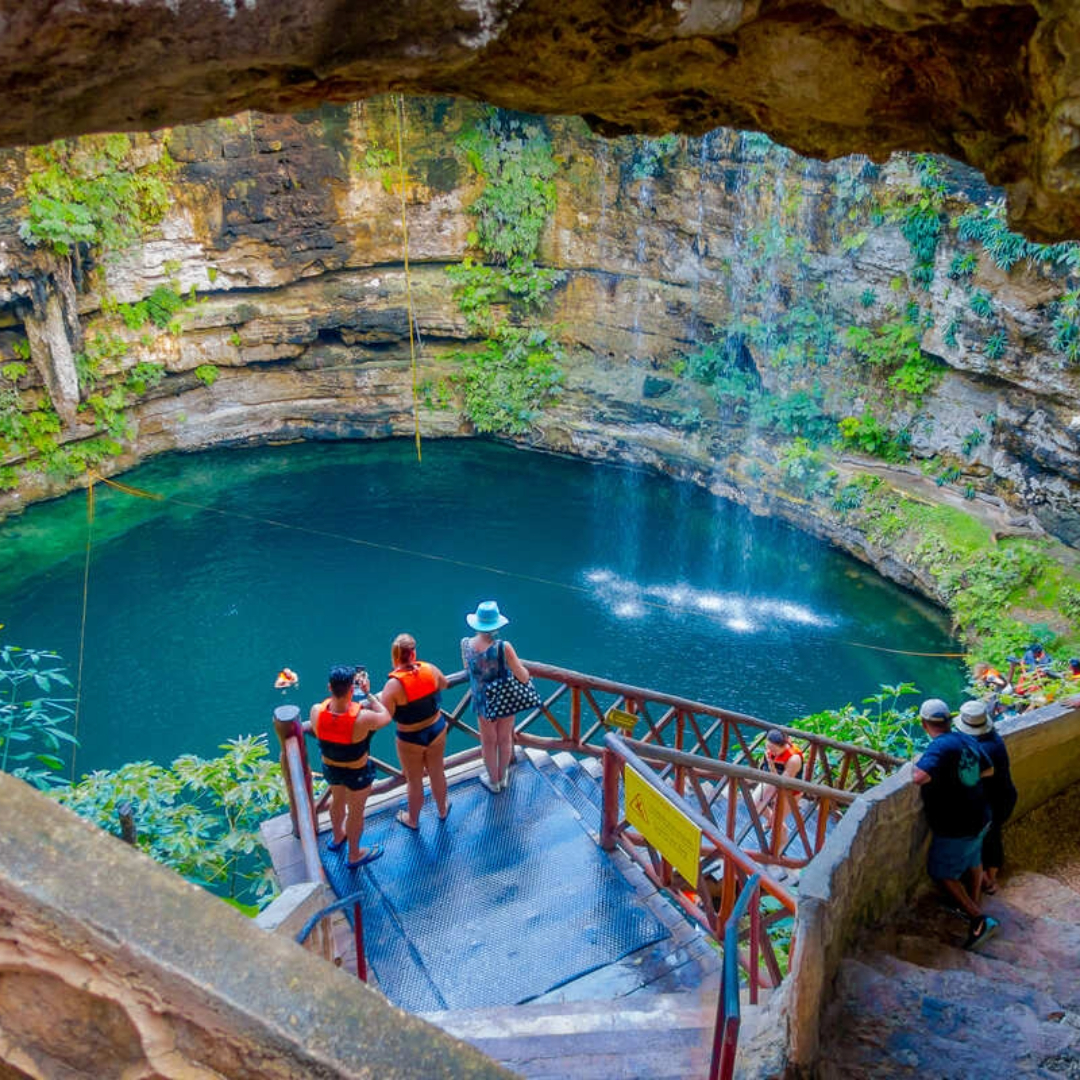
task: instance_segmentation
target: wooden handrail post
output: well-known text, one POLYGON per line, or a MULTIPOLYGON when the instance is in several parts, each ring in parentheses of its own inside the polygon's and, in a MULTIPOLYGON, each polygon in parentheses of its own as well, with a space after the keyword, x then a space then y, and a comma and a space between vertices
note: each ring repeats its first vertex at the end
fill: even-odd
POLYGON ((571 690, 570 713, 571 735, 571 739, 575 747, 581 746, 581 688, 574 686, 571 690))
POLYGON ((601 839, 601 847, 608 852, 616 847, 615 836, 619 818, 618 802, 621 762, 618 756, 609 748, 605 748, 603 755, 603 767, 602 782, 603 804, 601 839))
POLYGON ((131 803, 126 801, 116 807, 120 824, 122 840, 132 846, 137 846, 137 833, 131 803))
POLYGON ((293 789, 292 779, 286 756, 287 741, 291 737, 297 738, 303 754, 308 789, 306 793, 313 806, 313 791, 310 770, 307 765, 299 708, 294 705, 281 705, 274 710, 273 719, 274 726, 281 748, 280 765, 288 796, 294 836, 299 836, 299 821, 297 807, 297 794, 293 789))

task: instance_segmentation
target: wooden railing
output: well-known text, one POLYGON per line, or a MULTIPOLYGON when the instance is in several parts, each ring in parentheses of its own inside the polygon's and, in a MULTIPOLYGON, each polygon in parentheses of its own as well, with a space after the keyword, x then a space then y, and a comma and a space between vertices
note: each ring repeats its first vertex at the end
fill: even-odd
MULTIPOLYGON (((605 851, 620 847, 657 887, 664 887, 683 911, 719 941, 724 923, 728 920, 748 882, 758 874, 761 866, 723 833, 716 823, 684 799, 634 752, 642 744, 631 744, 611 732, 605 738, 603 765, 603 810, 600 842, 605 851), (701 846, 697 862, 697 879, 681 887, 672 881, 672 869, 661 851, 632 830, 620 807, 624 769, 631 769, 647 785, 701 830, 701 846)), ((766 876, 761 878, 760 926, 766 928, 795 915, 797 897, 782 883, 766 876), (766 895, 776 902, 770 911, 763 908, 766 895)), ((756 944, 766 970, 761 973, 757 957, 746 956, 743 965, 762 986, 772 987, 778 984, 783 974, 769 934, 764 933, 756 944)))
POLYGON ((716 824, 728 839, 737 844, 758 863, 770 863, 793 869, 805 866, 824 844, 831 820, 856 799, 856 793, 754 768, 713 760, 643 742, 624 740, 634 753, 659 769, 680 796, 695 800, 698 811, 716 824))
MULTIPOLYGON (((904 762, 901 758, 702 703, 537 662, 524 661, 543 698, 541 707, 520 715, 515 728, 515 742, 520 746, 598 756, 602 755, 607 716, 612 708, 638 718, 634 731, 644 743, 692 754, 696 757, 752 767, 762 755, 766 733, 774 728, 791 736, 804 752, 803 780, 836 789, 856 793, 874 785, 904 762)), ((447 767, 480 760, 479 731, 469 717, 471 697, 464 671, 448 676, 450 686, 443 699, 459 693, 457 700, 444 704, 443 712, 453 728, 467 735, 474 745, 446 758, 447 767)), ((372 754, 379 778, 373 786, 373 795, 404 787, 404 777, 400 768, 372 754)), ((665 778, 675 767, 668 762, 660 772, 665 778)), ((326 801, 325 794, 315 809, 322 810, 326 801)))
MULTIPOLYGON (((832 819, 861 792, 903 763, 899 758, 710 705, 537 662, 524 661, 541 694, 541 706, 519 716, 513 737, 519 746, 601 757, 604 753, 609 713, 615 709, 641 739, 625 743, 630 750, 657 767, 653 774, 665 790, 696 799, 695 813, 706 823, 702 833, 710 838, 709 861, 730 861, 732 872, 725 875, 706 863, 707 880, 721 882, 719 913, 707 900, 702 904, 700 882, 689 883, 699 900, 692 904, 678 889, 672 893, 693 916, 717 934, 717 919, 726 919, 736 900, 737 885, 763 863, 802 867, 822 846, 832 819), (774 727, 792 737, 803 751, 804 767, 800 778, 782 778, 755 768, 768 731, 774 727), (772 792, 773 820, 785 823, 777 829, 765 821, 763 792, 772 792)), ((328 803, 328 791, 315 802, 303 736, 311 730, 295 706, 281 706, 274 714, 294 831, 301 841, 307 880, 323 880, 316 838, 316 817, 328 803)), ((481 759, 479 731, 468 715, 471 698, 465 672, 451 674, 442 710, 452 728, 464 733, 474 745, 446 758, 447 768, 481 759)), ((372 754, 378 775, 372 794, 402 790, 405 782, 400 768, 372 754)), ((646 861, 649 874, 664 887, 672 886, 672 868, 654 853, 646 861)), ((794 902, 786 889, 767 878, 763 888, 788 908, 794 902)), ((770 977, 779 980, 775 957, 765 957, 770 977)), ((632 833, 622 837, 640 860, 632 833)), ((782 911, 763 916, 770 922, 787 916, 782 911)))

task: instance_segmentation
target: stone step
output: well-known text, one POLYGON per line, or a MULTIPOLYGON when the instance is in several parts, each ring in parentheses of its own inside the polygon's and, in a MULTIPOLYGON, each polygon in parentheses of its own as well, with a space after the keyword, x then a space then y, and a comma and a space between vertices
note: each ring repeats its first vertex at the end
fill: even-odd
POLYGON ((836 1033, 828 1044, 821 1074, 826 1077, 881 1077, 905 1076, 963 1078, 976 1075, 984 1080, 1008 1080, 1019 1075, 1061 1080, 1061 1074, 1044 1067, 1042 1063, 1071 1058, 1080 1048, 1080 1029, 1064 1023, 1041 1020, 1027 1007, 1014 1002, 979 1001, 974 987, 968 988, 973 996, 947 1000, 923 992, 920 986, 894 974, 886 974, 859 960, 843 960, 837 983, 837 995, 824 1026, 836 1033))
MULTIPOLYGON (((480 1010, 465 1010, 428 1014, 424 1018, 531 1080, 573 1077, 577 1080, 618 1078, 648 1080, 703 1077, 707 1074, 715 1022, 715 1003, 704 1004, 693 994, 640 994, 615 1001, 587 1001, 538 1004, 480 1010)), ((747 1007, 746 1025, 752 1025, 758 1009, 747 1007)))
MULTIPOLYGON (((996 1007, 1020 1006, 1041 1020, 1058 1020, 1065 1010, 1054 996, 1046 990, 1010 978, 1014 968, 999 965, 993 974, 975 971, 970 968, 942 967, 925 967, 886 953, 871 952, 860 954, 860 960, 884 975, 900 980, 925 995, 943 1001, 958 1002, 969 1001, 984 1006, 992 1002, 996 1007)), ((979 955, 961 951, 963 957, 979 955)))
POLYGON ((898 934, 892 940, 892 954, 897 958, 928 969, 969 971, 995 980, 1005 979, 1051 996, 1065 1007, 1070 1008, 1075 1004, 1069 1000, 1067 978, 1058 982, 1053 972, 1019 965, 985 955, 983 951, 966 951, 961 948, 943 944, 939 941, 908 934, 898 934))
POLYGON ((1001 889, 1001 897, 1012 907, 1033 916, 1044 916, 1080 925, 1080 893, 1054 878, 1028 871, 1008 875, 1001 889))

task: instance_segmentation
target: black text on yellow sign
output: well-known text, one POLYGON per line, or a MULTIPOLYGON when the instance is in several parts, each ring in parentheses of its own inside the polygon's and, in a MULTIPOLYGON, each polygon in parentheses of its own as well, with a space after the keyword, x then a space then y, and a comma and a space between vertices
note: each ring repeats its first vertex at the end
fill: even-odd
POLYGON ((625 802, 627 819, 664 858, 681 873, 684 878, 697 886, 701 839, 701 829, 642 779, 631 768, 624 771, 625 781, 625 802))
POLYGON ((610 727, 617 727, 625 731, 632 732, 637 724, 638 717, 634 714, 624 710, 613 707, 607 710, 604 717, 604 724, 610 727))

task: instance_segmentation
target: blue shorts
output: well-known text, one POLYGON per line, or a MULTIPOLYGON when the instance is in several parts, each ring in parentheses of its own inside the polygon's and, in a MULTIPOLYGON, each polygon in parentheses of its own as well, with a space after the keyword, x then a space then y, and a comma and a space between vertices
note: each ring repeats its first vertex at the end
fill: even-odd
POLYGON ((447 726, 446 718, 441 716, 427 727, 414 731, 403 732, 399 729, 397 733, 397 738, 405 743, 427 747, 441 735, 447 726))
POLYGON ((928 853, 928 873, 934 880, 960 880, 967 871, 982 864, 982 843, 990 825, 986 825, 975 837, 950 837, 933 835, 928 853))

